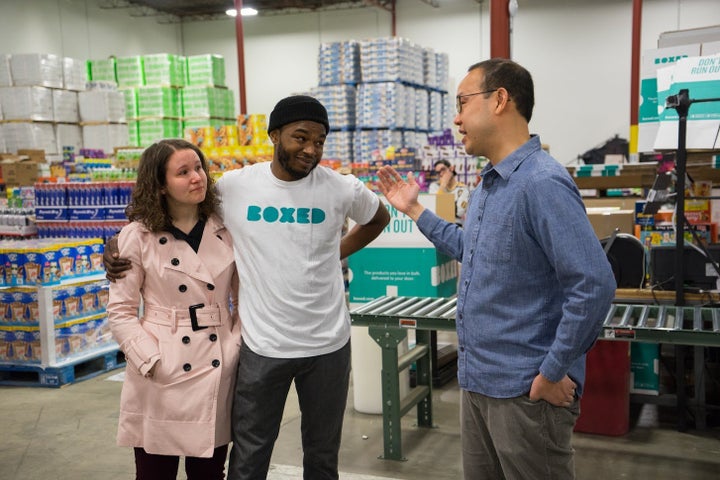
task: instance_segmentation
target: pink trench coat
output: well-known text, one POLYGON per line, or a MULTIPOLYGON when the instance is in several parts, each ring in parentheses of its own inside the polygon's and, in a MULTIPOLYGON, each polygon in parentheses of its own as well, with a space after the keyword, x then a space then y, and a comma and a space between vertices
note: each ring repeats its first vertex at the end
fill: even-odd
POLYGON ((142 447, 150 454, 212 457, 214 448, 230 443, 231 405, 240 345, 240 324, 237 312, 237 290, 238 282, 230 234, 216 218, 207 221, 197 255, 186 241, 176 239, 168 232, 152 233, 139 223, 133 223, 123 228, 118 240, 120 255, 131 260, 133 265, 125 277, 111 284, 108 310, 111 329, 128 361, 122 390, 117 441, 119 446, 142 447), (195 326, 205 328, 193 330, 190 306, 204 304, 194 309, 195 326), (155 362, 159 362, 152 377, 145 376, 155 362), (142 290, 144 317, 138 318, 142 290), (229 300, 235 307, 231 315, 229 300))

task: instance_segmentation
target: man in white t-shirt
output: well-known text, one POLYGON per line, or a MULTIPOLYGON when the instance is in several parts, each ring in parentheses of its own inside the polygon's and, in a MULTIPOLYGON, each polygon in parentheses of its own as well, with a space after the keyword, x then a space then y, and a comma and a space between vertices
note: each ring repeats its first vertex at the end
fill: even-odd
POLYGON ((228 476, 229 480, 266 479, 274 444, 278 434, 288 391, 294 380, 301 412, 304 479, 338 479, 338 454, 348 391, 350 367, 350 317, 346 306, 341 260, 364 247, 380 234, 390 219, 383 202, 353 175, 344 176, 328 168, 317 168, 329 128, 327 112, 323 105, 312 97, 297 95, 280 100, 270 115, 268 131, 275 148, 273 160, 225 173, 216 184, 222 199, 223 220, 233 239, 235 259, 240 278, 239 305, 242 330, 242 340, 233 407, 233 439, 228 476), (342 230, 347 216, 357 224, 343 237, 342 230))
POLYGON ((235 258, 240 278, 239 302, 243 342, 241 349, 233 414, 233 445, 230 462, 229 480, 263 479, 267 474, 273 445, 278 433, 288 390, 294 379, 302 415, 301 426, 304 454, 304 479, 338 479, 337 461, 350 372, 350 320, 346 305, 341 259, 362 248, 379 235, 389 221, 389 214, 379 198, 354 176, 343 176, 328 168, 317 168, 329 128, 326 109, 314 97, 294 96, 281 100, 270 115, 268 131, 275 148, 273 161, 225 173, 217 183, 222 199, 224 223, 233 237, 235 258), (347 216, 359 224, 341 238, 341 232, 347 216))

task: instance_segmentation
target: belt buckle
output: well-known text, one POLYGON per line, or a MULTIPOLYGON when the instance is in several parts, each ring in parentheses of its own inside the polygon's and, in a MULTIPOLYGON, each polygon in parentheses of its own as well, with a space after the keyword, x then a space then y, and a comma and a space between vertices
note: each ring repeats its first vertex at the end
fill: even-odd
POLYGON ((189 307, 189 312, 192 329, 194 331, 196 331, 208 328, 207 326, 199 326, 197 322, 197 315, 196 310, 205 307, 205 305, 201 303, 202 304, 196 304, 189 307))

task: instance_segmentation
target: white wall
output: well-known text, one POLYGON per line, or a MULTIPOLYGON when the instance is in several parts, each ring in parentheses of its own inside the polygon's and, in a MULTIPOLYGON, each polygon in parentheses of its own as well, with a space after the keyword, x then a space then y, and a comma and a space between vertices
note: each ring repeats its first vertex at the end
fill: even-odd
MULTIPOLYGON (((536 85, 536 106, 531 127, 562 163, 574 162, 576 156, 616 134, 629 137, 632 0, 518 0, 519 10, 513 23, 512 56, 532 72, 536 85)), ((99 9, 97 0, 3 0, 0 4, 0 52, 5 53, 51 53, 78 58, 92 59, 163 52, 189 55, 215 52, 225 57, 228 85, 238 93, 235 23, 232 19, 169 25, 157 23, 153 17, 131 18, 128 9, 99 9)), ((247 110, 253 113, 268 113, 277 100, 288 94, 309 89, 317 84, 317 55, 319 43, 390 36, 391 14, 378 8, 370 8, 249 18, 243 21, 247 110)), ((450 54, 451 93, 471 63, 489 58, 489 1, 480 4, 475 0, 439 0, 440 8, 434 8, 419 0, 397 0, 396 33, 420 45, 450 54)), ((719 0, 646 0, 643 5, 642 50, 655 48, 659 33, 720 24, 719 0)))
POLYGON ((1 0, 0 5, 0 53, 48 53, 81 59, 104 59, 111 55, 124 56, 158 53, 182 53, 182 31, 179 25, 159 25, 153 17, 138 18, 129 16, 127 9, 99 9, 97 0, 1 0))

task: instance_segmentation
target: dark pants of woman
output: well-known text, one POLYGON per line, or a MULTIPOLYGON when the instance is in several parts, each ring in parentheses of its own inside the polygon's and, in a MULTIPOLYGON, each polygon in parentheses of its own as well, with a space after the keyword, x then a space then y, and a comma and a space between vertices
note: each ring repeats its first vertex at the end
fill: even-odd
MULTIPOLYGON (((179 456, 148 454, 141 448, 135 448, 136 480, 176 480, 179 463, 179 456)), ((185 457, 185 468, 188 480, 224 480, 224 467, 227 456, 228 444, 215 449, 213 457, 209 458, 191 457, 185 457)))

